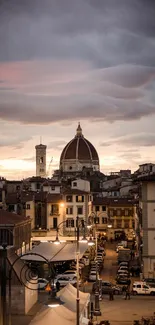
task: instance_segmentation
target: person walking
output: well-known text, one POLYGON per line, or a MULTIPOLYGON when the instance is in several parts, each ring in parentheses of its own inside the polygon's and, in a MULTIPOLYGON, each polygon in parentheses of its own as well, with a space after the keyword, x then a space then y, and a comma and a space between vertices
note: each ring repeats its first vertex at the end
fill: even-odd
POLYGON ((110 301, 114 300, 114 298, 113 289, 111 287, 109 290, 109 299, 110 301))
POLYGON ((126 300, 128 300, 126 299, 130 300, 130 285, 128 285, 126 289, 125 301, 126 300))
POLYGON ((57 279, 56 286, 57 293, 60 289, 60 283, 57 279))

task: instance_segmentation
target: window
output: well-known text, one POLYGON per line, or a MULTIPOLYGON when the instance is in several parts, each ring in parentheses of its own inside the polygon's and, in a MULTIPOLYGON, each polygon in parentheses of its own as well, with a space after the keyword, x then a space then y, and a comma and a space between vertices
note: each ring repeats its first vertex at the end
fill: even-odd
POLYGON ((117 216, 120 216, 121 214, 121 210, 119 209, 117 209, 117 216))
POLYGON ((141 288, 141 285, 137 285, 137 288, 141 288))
POLYGON ((26 209, 29 210, 30 210, 30 204, 26 204, 26 209))
POLYGON ((68 215, 72 215, 73 213, 73 207, 67 207, 66 210, 66 214, 68 215))
POLYGON ((100 207, 99 206, 95 206, 95 210, 97 213, 100 209, 100 207))
POLYGON ((40 157, 39 162, 41 165, 43 162, 43 157, 40 157))
POLYGON ((77 182, 73 182, 73 187, 77 187, 77 182))
POLYGON ((38 183, 37 182, 36 187, 37 190, 40 189, 40 184, 38 183))
POLYGON ((78 195, 80 196, 76 196, 76 202, 84 202, 84 196, 78 195))
POLYGON ((68 218, 66 221, 66 228, 69 228, 74 227, 74 219, 68 218))
POLYGON ((53 219, 53 228, 56 229, 57 229, 57 218, 55 216, 53 219))
POLYGON ((55 186, 51 186, 51 190, 54 191, 55 191, 55 186))
POLYGON ((70 166, 69 169, 72 170, 72 166, 70 166))
POLYGON ((106 211, 106 206, 102 206, 102 211, 106 211))
POLYGON ((124 228, 127 228, 128 230, 129 226, 129 221, 124 221, 124 228))
POLYGON ((51 207, 51 215, 58 214, 59 213, 58 204, 52 204, 51 207))
POLYGON ((124 213, 126 217, 127 216, 129 215, 129 210, 127 209, 126 208, 124 213))
POLYGON ((77 213, 78 215, 82 215, 83 213, 83 207, 77 207, 77 213))
POLYGON ((72 202, 72 195, 67 195, 66 198, 66 202, 72 202))
POLYGON ((122 220, 120 219, 121 220, 117 220, 117 228, 122 228, 122 220))
POLYGON ((40 172, 44 172, 44 169, 42 168, 40 168, 40 172))
POLYGON ((94 223, 97 224, 99 224, 99 217, 95 217, 94 219, 94 223))
POLYGON ((103 217, 102 218, 102 224, 107 224, 107 218, 103 217))
POLYGON ((113 217, 113 210, 109 210, 109 213, 110 217, 113 217))

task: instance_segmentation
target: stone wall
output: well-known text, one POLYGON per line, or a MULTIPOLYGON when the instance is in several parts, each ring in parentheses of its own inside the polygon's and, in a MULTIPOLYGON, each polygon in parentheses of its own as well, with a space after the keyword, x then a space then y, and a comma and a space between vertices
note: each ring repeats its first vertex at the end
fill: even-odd
MULTIPOLYGON (((12 285, 11 288, 11 313, 14 315, 18 314, 19 315, 23 315, 27 314, 37 301, 38 299, 38 290, 36 289, 34 289, 34 285, 28 284, 27 287, 26 287, 19 285, 12 285)), ((7 294, 7 301, 9 304, 9 298, 7 294)))
MULTIPOLYGON (((19 285, 18 286, 12 285, 11 288, 11 313, 13 314, 24 315, 25 313, 25 288, 23 286, 19 285)), ((7 294, 7 301, 7 303, 9 299, 7 294)))

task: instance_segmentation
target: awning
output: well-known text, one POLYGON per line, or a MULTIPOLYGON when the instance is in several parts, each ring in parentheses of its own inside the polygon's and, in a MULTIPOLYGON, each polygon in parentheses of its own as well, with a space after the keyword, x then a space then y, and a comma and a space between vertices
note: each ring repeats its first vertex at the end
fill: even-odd
MULTIPOLYGON (((60 299, 60 300, 64 302, 66 307, 72 311, 76 312, 76 303, 77 293, 77 289, 70 284, 67 284, 66 286, 57 293, 57 295, 60 299)), ((83 312, 81 311, 85 308, 83 307, 87 307, 88 303, 90 300, 90 294, 88 293, 84 293, 80 291, 79 290, 80 306, 80 311, 83 312)))
MULTIPOLYGON (((76 259, 76 243, 62 243, 58 245, 53 244, 55 243, 45 242, 43 242, 38 245, 34 247, 31 251, 30 251, 26 253, 31 255, 29 255, 23 256, 22 259, 32 261, 43 261, 54 262, 72 260, 76 259)), ((79 258, 83 258, 82 257, 87 249, 89 244, 85 243, 79 243, 79 252, 80 250, 79 258)))
POLYGON ((61 305, 61 306, 55 308, 43 307, 42 309, 34 318, 30 323, 32 325, 47 325, 51 324, 60 325, 75 325, 76 319, 76 314, 65 307, 61 305))

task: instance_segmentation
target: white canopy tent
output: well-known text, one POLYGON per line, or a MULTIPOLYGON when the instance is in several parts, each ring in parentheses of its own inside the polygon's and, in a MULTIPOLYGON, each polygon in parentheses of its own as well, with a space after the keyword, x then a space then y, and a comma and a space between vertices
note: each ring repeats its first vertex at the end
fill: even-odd
MULTIPOLYGON (((45 242, 41 242, 40 244, 36 246, 30 251, 26 254, 30 254, 30 255, 23 256, 22 259, 26 260, 35 261, 45 261, 45 258, 48 262, 52 262, 63 261, 72 260, 76 259, 76 243, 61 243, 58 245, 53 244, 55 243, 45 242), (44 257, 44 258, 40 256, 39 255, 45 256, 44 257)), ((87 243, 79 243, 79 247, 80 253, 79 257, 81 258, 84 254, 84 253, 87 249, 88 245, 87 243)))
MULTIPOLYGON (((76 305, 77 289, 70 284, 67 284, 66 286, 57 293, 57 295, 60 299, 62 301, 65 303, 65 307, 74 312, 76 312, 76 305)), ((85 325, 87 320, 88 322, 88 305, 90 301, 90 294, 88 293, 84 293, 80 291, 79 290, 80 306, 80 321, 82 325, 85 321, 85 325)))
POLYGON ((75 325, 76 321, 76 314, 68 309, 64 306, 61 305, 61 306, 55 308, 43 307, 42 309, 34 318, 30 323, 30 325, 47 325, 51 324, 58 325, 75 325))
MULTIPOLYGON (((77 289, 74 287, 69 283, 57 293, 57 296, 64 302, 66 307, 73 311, 76 311, 76 303, 77 289)), ((90 294, 88 293, 84 293, 80 291, 79 290, 80 303, 80 307, 81 311, 85 306, 87 306, 90 301, 90 294)))

